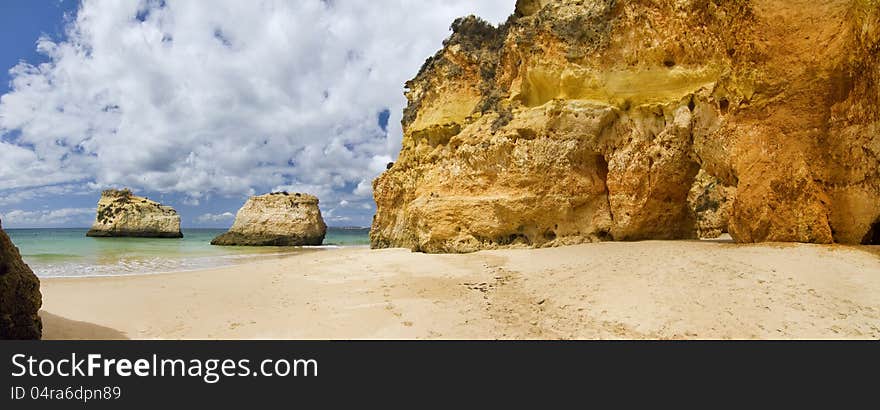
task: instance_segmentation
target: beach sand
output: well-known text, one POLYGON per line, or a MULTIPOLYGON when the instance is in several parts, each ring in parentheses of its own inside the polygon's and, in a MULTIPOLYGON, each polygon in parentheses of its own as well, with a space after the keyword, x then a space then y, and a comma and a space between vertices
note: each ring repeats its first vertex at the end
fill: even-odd
POLYGON ((203 271, 121 277, 42 279, 44 339, 606 339, 747 339, 880 338, 880 253, 877 248, 788 244, 737 245, 723 241, 653 241, 632 243, 602 243, 558 248, 501 250, 462 255, 426 255, 399 249, 375 250, 360 248, 309 251, 290 257, 203 271))

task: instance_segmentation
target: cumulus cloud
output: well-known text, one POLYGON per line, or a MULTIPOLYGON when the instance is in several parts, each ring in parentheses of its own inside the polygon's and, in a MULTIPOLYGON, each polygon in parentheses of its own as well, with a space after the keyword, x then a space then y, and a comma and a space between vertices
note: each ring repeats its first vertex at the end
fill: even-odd
POLYGON ((439 49, 454 18, 473 13, 497 24, 512 12, 514 0, 378 1, 283 0, 198 2, 183 0, 84 0, 64 39, 40 38, 36 47, 51 60, 36 67, 23 62, 11 69, 12 91, 0 98, 0 196, 12 189, 28 190, 51 185, 75 185, 97 189, 109 186, 129 186, 140 190, 184 194, 188 205, 198 205, 214 195, 245 196, 279 187, 315 193, 326 203, 349 202, 360 205, 363 213, 371 209, 371 182, 398 153, 401 137, 400 120, 405 102, 402 83, 414 76, 425 59, 439 49))
POLYGON ((90 188, 81 184, 62 184, 60 185, 50 185, 38 187, 33 187, 18 189, 12 189, 4 191, 3 195, 0 195, 0 206, 5 206, 28 202, 34 199, 48 196, 77 195, 90 188))
POLYGON ((331 208, 322 213, 322 217, 326 222, 340 224, 350 223, 353 219, 349 216, 343 215, 338 215, 337 212, 340 208, 331 208))
POLYGON ((16 209, 5 213, 0 216, 4 227, 8 228, 23 227, 56 227, 66 225, 73 223, 83 226, 87 226, 90 222, 90 218, 94 218, 95 212, 95 208, 62 208, 51 210, 39 210, 33 211, 16 209))
POLYGON ((198 222, 203 223, 208 223, 225 222, 233 220, 235 218, 235 214, 228 212, 223 212, 225 213, 215 214, 207 213, 200 215, 197 219, 198 222))

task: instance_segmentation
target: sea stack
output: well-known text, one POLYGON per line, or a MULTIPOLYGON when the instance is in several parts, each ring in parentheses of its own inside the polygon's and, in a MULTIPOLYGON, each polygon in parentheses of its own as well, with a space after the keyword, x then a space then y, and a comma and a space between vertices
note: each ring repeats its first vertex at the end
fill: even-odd
POLYGON ((215 245, 228 246, 314 246, 322 244, 326 233, 326 227, 320 211, 318 198, 310 194, 281 192, 251 197, 238 212, 230 230, 214 239, 211 243, 215 245))
POLYGON ((95 237, 140 237, 163 238, 179 238, 183 236, 180 229, 180 217, 176 210, 169 206, 165 206, 149 199, 133 195, 129 189, 117 190, 112 189, 103 191, 97 207, 96 220, 86 236, 95 237))
POLYGON ((42 323, 38 313, 42 303, 39 280, 29 267, 23 261, 18 250, 0 226, 0 339, 40 339, 42 334, 42 323))
POLYGON ((507 246, 554 246, 606 240, 686 239, 727 230, 737 242, 878 243, 880 236, 880 47, 880 7, 876 1, 832 0, 807 4, 770 0, 707 1, 697 0, 617 1, 593 0, 518 0, 513 16, 497 28, 473 16, 455 20, 452 35, 407 86, 407 103, 402 122, 404 133, 400 157, 373 184, 377 210, 370 235, 372 248, 405 247, 424 252, 467 252, 507 246))

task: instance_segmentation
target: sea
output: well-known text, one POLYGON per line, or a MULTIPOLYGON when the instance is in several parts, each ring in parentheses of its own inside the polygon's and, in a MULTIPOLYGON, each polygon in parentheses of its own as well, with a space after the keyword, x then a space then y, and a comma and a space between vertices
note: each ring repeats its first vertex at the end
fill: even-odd
POLYGON ((181 239, 130 238, 96 238, 86 237, 87 228, 45 229, 4 229, 20 251, 23 259, 39 277, 81 277, 135 275, 195 270, 239 264, 261 259, 286 257, 298 253, 346 247, 365 247, 369 245, 369 228, 334 228, 330 227, 325 237, 324 245, 316 247, 223 247, 210 245, 210 240, 226 231, 222 229, 185 229, 181 239))

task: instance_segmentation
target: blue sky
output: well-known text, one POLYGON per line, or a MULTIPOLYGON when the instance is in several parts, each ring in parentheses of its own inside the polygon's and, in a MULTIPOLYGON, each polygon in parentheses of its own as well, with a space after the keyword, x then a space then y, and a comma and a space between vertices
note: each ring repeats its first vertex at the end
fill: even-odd
MULTIPOLYGON (((37 52, 36 41, 42 36, 48 36, 57 40, 63 40, 65 24, 74 16, 80 4, 80 0, 3 0, 0 10, 0 87, 0 94, 5 94, 10 91, 10 75, 9 70, 21 61, 36 65, 50 61, 48 57, 37 52)), ((145 191, 141 193, 163 202, 173 203, 184 219, 194 226, 209 226, 224 227, 228 225, 229 220, 202 222, 198 221, 199 217, 206 214, 220 215, 231 210, 233 212, 244 203, 244 198, 235 197, 229 198, 220 197, 199 206, 186 205, 180 193, 166 193, 145 191)), ((36 215, 41 212, 46 213, 54 209, 92 209, 95 204, 97 191, 88 191, 72 194, 64 194, 62 201, 63 208, 59 208, 59 198, 54 195, 31 198, 24 211, 36 215)), ((50 220, 46 223, 30 222, 36 218, 30 218, 22 223, 7 220, 4 225, 10 227, 48 227, 63 226, 80 227, 91 220, 92 214, 83 212, 76 220, 70 221, 65 220, 60 223, 50 220)), ((19 210, 23 207, 5 207, 19 210)))
POLYGON ((37 64, 48 61, 46 57, 36 52, 36 40, 42 35, 58 38, 63 38, 64 18, 65 13, 75 13, 79 4, 79 0, 4 0, 0 6, 0 66, 2 70, 0 74, 0 94, 8 93, 10 80, 8 69, 16 65, 21 59, 33 64, 37 64))
POLYGON ((4 228, 89 226, 102 189, 128 187, 135 192, 175 207, 181 214, 183 227, 229 227, 235 212, 249 196, 279 190, 317 194, 324 217, 330 226, 368 226, 375 212, 370 184, 399 153, 402 136, 400 120, 405 103, 403 83, 414 76, 426 58, 440 48, 453 19, 472 13, 498 24, 512 12, 515 0, 470 0, 346 2, 263 0, 257 3, 234 0, 85 0, 3 1, 0 7, 0 213, 4 228))

